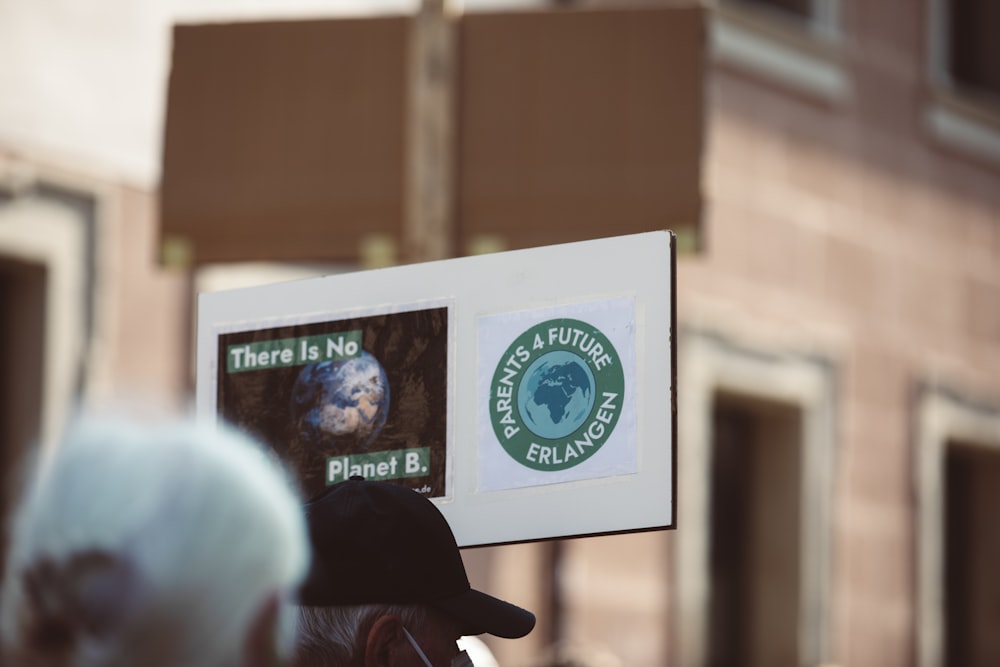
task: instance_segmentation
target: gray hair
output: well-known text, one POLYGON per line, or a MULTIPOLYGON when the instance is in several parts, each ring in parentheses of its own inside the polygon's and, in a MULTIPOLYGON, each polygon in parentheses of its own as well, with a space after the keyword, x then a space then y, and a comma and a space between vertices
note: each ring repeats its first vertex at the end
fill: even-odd
POLYGON ((10 547, 0 599, 0 636, 14 664, 48 667, 168 667, 228 667, 240 664, 249 630, 271 596, 289 596, 303 576, 308 563, 308 545, 300 501, 283 470, 255 442, 227 428, 176 420, 157 424, 93 417, 79 421, 59 446, 41 451, 13 521, 10 547))
POLYGON ((415 633, 421 631, 427 622, 429 614, 427 607, 417 604, 366 604, 338 606, 299 606, 298 630, 300 634, 292 663, 296 667, 349 667, 359 663, 364 648, 363 635, 379 616, 390 614, 398 615, 406 628, 415 633))

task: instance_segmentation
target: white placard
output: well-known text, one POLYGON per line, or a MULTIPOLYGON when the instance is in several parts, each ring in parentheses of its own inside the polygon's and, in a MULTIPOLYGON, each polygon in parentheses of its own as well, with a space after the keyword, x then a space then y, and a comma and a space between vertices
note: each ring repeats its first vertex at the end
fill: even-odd
POLYGON ((447 518, 461 547, 673 527, 675 514, 675 322, 674 235, 662 231, 202 294, 199 299, 197 401, 200 414, 221 415, 268 442, 299 473, 306 494, 313 496, 351 473, 400 483, 428 495, 447 518))

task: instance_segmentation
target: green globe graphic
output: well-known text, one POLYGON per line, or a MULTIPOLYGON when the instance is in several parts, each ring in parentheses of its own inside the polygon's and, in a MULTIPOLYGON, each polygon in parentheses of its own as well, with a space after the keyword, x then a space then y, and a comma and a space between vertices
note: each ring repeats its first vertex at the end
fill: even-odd
POLYGON ((584 359, 572 352, 560 350, 546 353, 536 359, 526 370, 517 389, 517 402, 519 413, 526 427, 540 438, 551 440, 563 438, 578 429, 589 415, 595 402, 594 376, 584 359))

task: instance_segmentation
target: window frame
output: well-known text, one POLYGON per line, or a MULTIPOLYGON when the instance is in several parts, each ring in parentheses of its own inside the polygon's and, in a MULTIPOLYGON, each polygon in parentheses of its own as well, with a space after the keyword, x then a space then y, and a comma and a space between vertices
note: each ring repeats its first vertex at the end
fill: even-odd
POLYGON ((111 284, 106 270, 112 263, 109 228, 117 220, 111 213, 113 196, 110 190, 84 179, 26 161, 0 161, 0 189, 6 194, 0 201, 0 252, 5 258, 39 264, 47 274, 44 309, 46 321, 43 341, 42 392, 39 439, 42 449, 52 446, 76 406, 107 381, 102 372, 106 367, 107 346, 100 344, 109 337, 106 318, 101 315, 109 305, 111 284))
POLYGON ((846 103, 852 96, 852 86, 846 63, 841 17, 841 0, 812 0, 813 16, 808 20, 800 20, 794 14, 781 12, 779 8, 758 7, 736 0, 720 0, 714 4, 710 36, 710 48, 716 63, 744 70, 822 103, 838 105, 846 103))
POLYGON ((944 663, 945 637, 944 599, 945 536, 943 522, 945 509, 944 476, 945 453, 949 442, 958 441, 1000 451, 1000 404, 974 398, 948 387, 927 383, 917 387, 915 399, 916 438, 913 474, 917 505, 916 523, 917 543, 917 630, 915 636, 918 667, 942 667, 944 663))
POLYGON ((707 666, 708 654, 711 575, 708 571, 710 511, 708 486, 711 478, 712 409, 716 395, 725 392, 785 403, 800 410, 802 429, 800 583, 798 643, 799 664, 822 664, 834 662, 832 641, 835 615, 833 554, 836 398, 836 376, 834 364, 822 357, 742 344, 712 331, 683 329, 677 356, 685 360, 678 370, 678 385, 685 389, 679 393, 678 477, 686 482, 678 488, 678 524, 684 528, 677 536, 674 566, 674 604, 677 621, 675 663, 697 667, 707 666))
POLYGON ((927 59, 926 68, 927 101, 923 113, 923 127, 932 141, 968 157, 983 160, 994 165, 1000 165, 1000 94, 995 103, 988 94, 978 95, 974 88, 957 83, 951 75, 949 58, 950 38, 949 0, 926 0, 927 59))

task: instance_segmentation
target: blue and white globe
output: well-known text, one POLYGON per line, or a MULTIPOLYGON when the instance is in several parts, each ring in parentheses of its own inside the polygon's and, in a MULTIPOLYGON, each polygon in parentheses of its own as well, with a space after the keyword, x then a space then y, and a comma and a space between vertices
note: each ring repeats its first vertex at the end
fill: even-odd
POLYGON ((342 452, 356 452, 367 449, 375 442, 385 425, 390 403, 390 393, 387 375, 378 360, 368 352, 363 351, 359 357, 349 359, 316 363, 303 367, 292 389, 291 410, 300 441, 308 447, 329 453, 342 452))
POLYGON ((530 365, 523 375, 517 391, 517 402, 520 415, 526 427, 539 437, 551 440, 563 438, 577 430, 589 415, 595 402, 593 373, 584 360, 573 352, 559 350, 543 354, 530 365))

